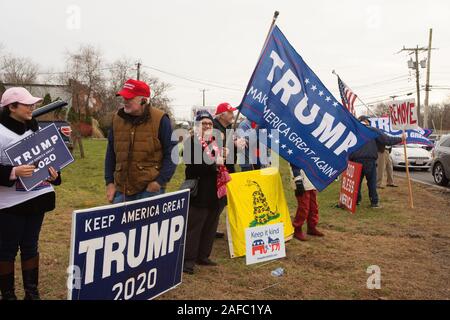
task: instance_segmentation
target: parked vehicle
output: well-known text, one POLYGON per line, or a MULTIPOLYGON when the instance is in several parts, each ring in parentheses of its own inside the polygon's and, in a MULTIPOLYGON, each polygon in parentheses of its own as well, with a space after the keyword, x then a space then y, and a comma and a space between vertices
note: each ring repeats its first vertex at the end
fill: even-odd
POLYGON ((442 186, 447 186, 450 180, 450 135, 446 135, 441 137, 441 139, 437 142, 432 154, 433 161, 432 162, 432 172, 435 183, 442 186))
POLYGON ((73 148, 73 142, 71 136, 72 130, 70 124, 66 121, 62 120, 46 121, 39 121, 39 118, 38 120, 38 124, 41 129, 46 127, 54 123, 59 131, 66 145, 71 152, 72 152, 73 148))
MULTIPOLYGON (((427 171, 431 168, 432 159, 431 152, 423 148, 418 144, 407 144, 408 165, 410 169, 419 169, 427 171)), ((397 145, 392 147, 392 151, 390 155, 393 163, 394 168, 406 168, 404 150, 404 145, 397 145)))
POLYGON ((72 152, 73 148, 73 143, 71 137, 72 130, 70 125, 67 121, 61 120, 39 120, 39 117, 56 110, 61 108, 67 106, 67 102, 60 100, 58 100, 51 103, 41 107, 33 111, 33 115, 37 120, 39 124, 40 128, 44 128, 54 123, 58 129, 68 149, 72 152))

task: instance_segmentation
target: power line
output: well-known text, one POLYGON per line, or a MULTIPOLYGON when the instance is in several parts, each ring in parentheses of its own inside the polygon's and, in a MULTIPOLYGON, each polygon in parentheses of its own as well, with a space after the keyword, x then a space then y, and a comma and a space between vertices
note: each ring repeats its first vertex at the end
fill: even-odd
MULTIPOLYGON (((410 55, 415 54, 415 62, 411 58, 408 64, 409 68, 415 69, 416 77, 416 86, 417 102, 416 100, 417 108, 417 113, 420 114, 421 107, 420 92, 421 91, 420 86, 419 76, 420 72, 419 71, 421 65, 423 68, 422 62, 423 61, 419 62, 419 52, 428 52, 427 63, 428 63, 427 68, 427 76, 425 94, 426 94, 424 106, 425 104, 424 125, 428 126, 427 122, 428 118, 428 105, 429 89, 430 67, 431 50, 435 50, 437 48, 431 48, 432 31, 430 28, 429 41, 428 47, 419 47, 418 45, 414 48, 405 48, 405 46, 398 52, 408 52, 410 55)), ((422 125, 419 121, 419 125, 422 125)))
MULTIPOLYGON (((48 75, 65 74, 69 72, 67 71, 59 71, 55 72, 39 72, 35 74, 37 75, 48 75)), ((116 67, 108 67, 100 68, 99 71, 103 71, 117 69, 122 68, 118 66, 114 66, 116 67)), ((126 66, 130 68, 133 66, 126 66)), ((5 72, 2 73, 5 74, 5 72)))
MULTIPOLYGON (((409 90, 410 92, 405 91, 401 92, 393 92, 382 96, 384 97, 389 96, 387 98, 374 101, 371 101, 366 104, 371 105, 388 101, 392 100, 390 96, 394 95, 397 97, 401 97, 413 95, 415 90, 409 90)), ((360 105, 356 105, 356 107, 364 106, 361 103, 360 105)), ((424 91, 424 89, 419 89, 422 91, 424 91)))
POLYGON ((407 90, 409 91, 412 90, 416 90, 410 86, 406 86, 404 87, 399 87, 389 88, 381 90, 373 91, 369 93, 364 94, 360 93, 359 95, 363 97, 365 97, 365 99, 371 99, 386 95, 386 92, 395 92, 407 90))
POLYGON ((171 76, 195 83, 223 89, 229 90, 242 92, 244 90, 235 88, 227 87, 223 85, 219 85, 212 83, 208 80, 199 80, 180 75, 167 71, 157 68, 145 65, 142 65, 142 67, 157 71, 171 76))
POLYGON ((390 92, 394 93, 406 91, 414 91, 415 89, 411 87, 403 87, 401 88, 397 88, 389 90, 384 90, 384 92, 382 93, 376 93, 368 96, 364 98, 366 99, 374 99, 385 96, 390 95, 390 92))
MULTIPOLYGON (((386 85, 394 85, 394 83, 399 85, 404 83, 405 84, 412 82, 412 76, 405 76, 405 78, 401 79, 399 79, 384 83, 383 81, 376 82, 380 84, 376 85, 374 84, 376 83, 371 84, 358 86, 359 90, 358 89, 359 92, 363 91, 371 91, 371 89, 380 90, 386 90, 381 88, 385 86, 386 85), (406 83, 403 81, 408 80, 406 83)), ((420 75, 420 79, 422 79, 424 75, 420 75)))
POLYGON ((410 75, 403 75, 401 76, 400 76, 384 80, 382 80, 375 82, 363 85, 356 86, 352 87, 355 89, 367 87, 371 87, 378 84, 391 84, 392 82, 396 82, 410 78, 410 75))

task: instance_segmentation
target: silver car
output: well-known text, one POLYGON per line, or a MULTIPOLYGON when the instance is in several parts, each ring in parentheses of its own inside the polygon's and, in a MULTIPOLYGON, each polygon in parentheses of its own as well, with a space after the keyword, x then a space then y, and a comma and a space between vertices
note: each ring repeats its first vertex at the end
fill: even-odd
POLYGON ((442 186, 447 186, 450 180, 450 135, 446 135, 441 137, 441 138, 437 143, 432 153, 433 159, 432 166, 432 172, 434 179, 435 183, 442 186))

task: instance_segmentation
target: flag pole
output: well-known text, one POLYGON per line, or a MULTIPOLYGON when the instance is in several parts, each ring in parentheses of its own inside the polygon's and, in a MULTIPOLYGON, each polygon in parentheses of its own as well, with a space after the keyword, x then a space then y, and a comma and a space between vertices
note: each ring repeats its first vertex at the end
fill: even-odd
MULTIPOLYGON (((362 100, 358 95, 356 95, 358 100, 362 103, 373 116, 377 117, 377 116, 362 100)), ((332 74, 336 75, 339 79, 341 77, 334 71, 336 70, 332 70, 332 74)), ((354 92, 353 89, 352 89, 346 84, 345 84, 348 88, 354 92)))
MULTIPOLYGON (((269 31, 268 32, 265 39, 264 44, 262 48, 258 59, 258 63, 262 55, 267 44, 271 33, 273 28, 274 28, 276 21, 279 15, 279 11, 275 11, 273 16, 269 31)), ((232 125, 233 130, 236 130, 237 122, 238 119, 241 113, 241 111, 242 110, 238 109, 238 113, 234 121, 233 126, 232 125)), ((248 87, 248 85, 244 94, 244 97, 247 91, 248 87)), ((249 85, 250 83, 252 81, 249 81, 249 85)))
POLYGON ((406 174, 408 182, 409 194, 409 198, 410 208, 413 209, 414 209, 413 199, 412 188, 410 177, 408 159, 407 155, 406 138, 406 133, 404 128, 403 131, 403 136, 404 154, 405 160, 406 174))

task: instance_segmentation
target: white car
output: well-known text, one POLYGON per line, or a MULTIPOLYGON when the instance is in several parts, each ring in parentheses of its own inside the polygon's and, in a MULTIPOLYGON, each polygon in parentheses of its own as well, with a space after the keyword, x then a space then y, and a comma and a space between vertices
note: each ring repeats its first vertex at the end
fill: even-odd
MULTIPOLYGON (((409 168, 414 169, 421 169, 427 171, 431 168, 432 158, 431 152, 424 149, 421 145, 415 144, 407 144, 407 148, 408 164, 409 168)), ((397 145, 392 147, 392 150, 390 155, 393 163, 393 168, 405 168, 404 145, 397 145)))

